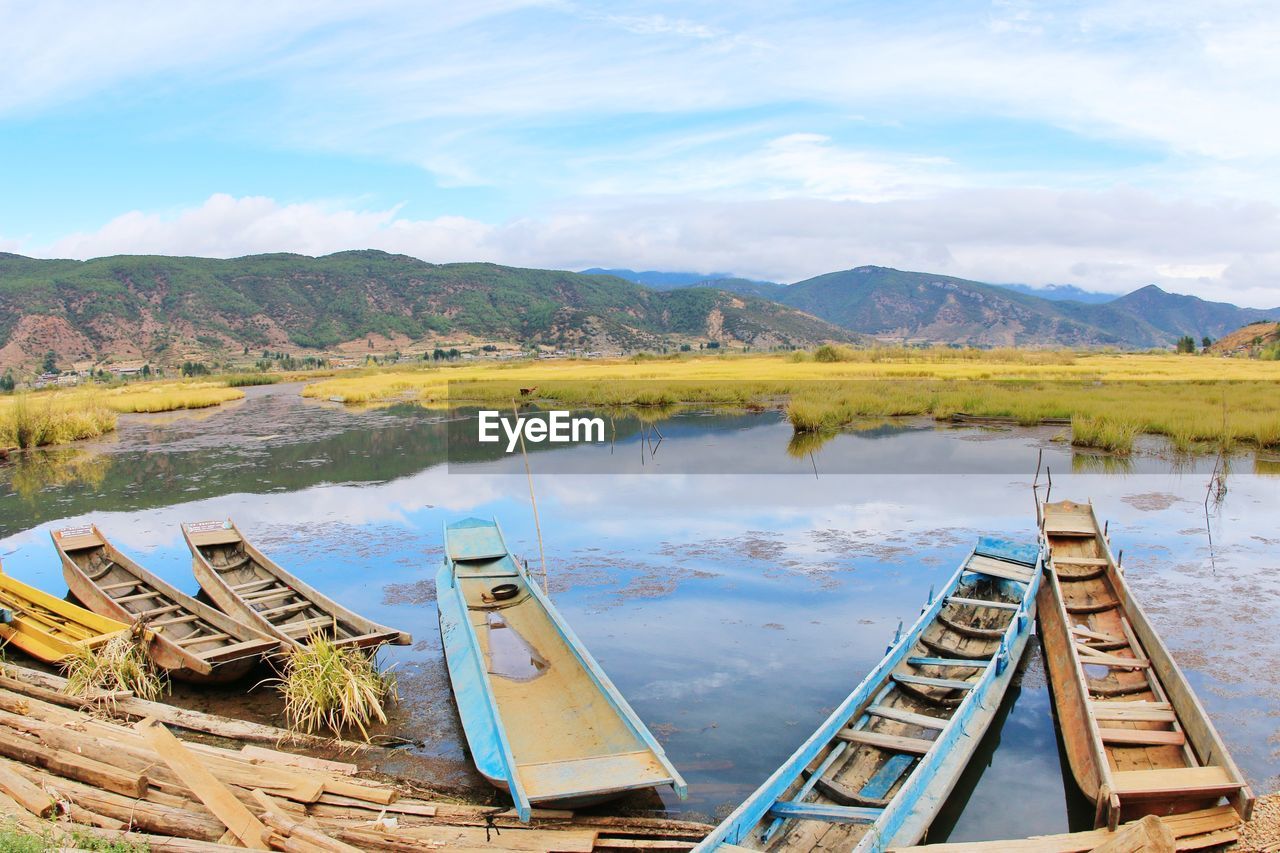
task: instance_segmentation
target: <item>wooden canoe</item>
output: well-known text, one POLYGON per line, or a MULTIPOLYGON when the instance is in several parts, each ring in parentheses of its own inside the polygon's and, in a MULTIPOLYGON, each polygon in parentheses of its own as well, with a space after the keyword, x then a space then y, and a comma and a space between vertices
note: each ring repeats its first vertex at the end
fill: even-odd
POLYGON ((182 531, 193 557, 193 571, 204 592, 227 614, 295 648, 301 647, 313 636, 322 636, 339 644, 374 650, 384 644, 407 645, 412 643, 411 635, 366 619, 334 601, 273 562, 247 541, 231 520, 183 524, 182 531))
POLYGON ((1162 816, 1213 807, 1225 796, 1244 820, 1249 818, 1255 798, 1190 686, 1131 593, 1092 506, 1064 501, 1044 504, 1039 528, 1050 566, 1039 599, 1041 631, 1059 725, 1073 775, 1082 791, 1097 805, 1095 825, 1114 829, 1119 823, 1151 814, 1162 816))
POLYGON ((445 527, 445 559, 436 579, 437 601, 446 660, 456 703, 472 756, 480 772, 496 786, 510 793, 521 821, 529 821, 531 804, 573 807, 606 800, 634 790, 670 785, 684 798, 686 785, 650 732, 524 568, 511 556, 497 522, 472 518, 445 527))
POLYGON ((93 612, 19 581, 0 569, 0 609, 7 613, 7 618, 0 619, 0 637, 6 645, 11 645, 46 663, 55 664, 85 648, 92 649, 129 630, 129 625, 93 612))
POLYGON ((817 730, 771 777, 696 847, 694 851, 767 850, 772 851, 851 850, 880 852, 888 847, 914 844, 921 839, 954 787, 1003 700, 1033 629, 1041 565, 1036 546, 983 537, 910 629, 817 730))
POLYGON ((175 678, 191 681, 226 682, 242 677, 266 656, 281 652, 279 640, 239 623, 223 613, 182 592, 145 569, 114 547, 95 525, 50 532, 61 559, 64 576, 73 595, 89 609, 101 615, 131 623, 141 618, 153 630, 148 649, 153 661, 175 678))

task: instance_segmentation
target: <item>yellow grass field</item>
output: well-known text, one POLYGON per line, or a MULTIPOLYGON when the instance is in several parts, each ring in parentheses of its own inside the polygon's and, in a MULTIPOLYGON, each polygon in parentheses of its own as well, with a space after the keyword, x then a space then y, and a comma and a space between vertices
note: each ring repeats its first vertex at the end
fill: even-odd
POLYGON ((818 354, 714 356, 612 360, 501 363, 361 372, 311 383, 303 389, 304 396, 372 405, 405 399, 426 404, 475 402, 508 403, 521 397, 520 389, 536 389, 527 396, 575 406, 666 405, 684 402, 758 406, 784 403, 796 432, 828 432, 867 417, 926 415, 942 418, 958 413, 1035 423, 1048 418, 1069 418, 1075 443, 1127 453, 1138 434, 1164 435, 1179 449, 1188 450, 1203 442, 1280 447, 1280 362, 1168 354, 1098 354, 1013 350, 921 350, 828 348, 818 354))
POLYGON ((244 397, 244 393, 215 381, 137 383, 111 389, 77 388, 32 392, 0 397, 0 447, 36 447, 54 445, 102 435, 115 429, 118 413, 160 412, 208 407, 244 397))

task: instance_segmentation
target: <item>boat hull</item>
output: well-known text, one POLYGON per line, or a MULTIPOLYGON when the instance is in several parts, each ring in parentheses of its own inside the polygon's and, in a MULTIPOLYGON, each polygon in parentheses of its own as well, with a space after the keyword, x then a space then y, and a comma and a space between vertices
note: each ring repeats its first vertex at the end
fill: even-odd
POLYGON ((1000 707, 1033 631, 1040 567, 1037 548, 985 537, 927 606, 911 629, 892 644, 882 660, 799 749, 697 847, 697 851, 749 849, 780 851, 839 849, 873 853, 918 842, 943 806, 1000 707))
POLYGON ((230 520, 181 526, 192 557, 193 573, 205 594, 223 611, 258 631, 276 638, 289 648, 301 648, 312 635, 320 635, 340 646, 348 645, 374 652, 382 644, 407 645, 412 643, 411 635, 374 622, 353 612, 318 591, 265 556, 246 540, 230 520), (233 570, 217 564, 212 556, 220 551, 224 558, 231 549, 242 555, 242 564, 233 570), (238 587, 254 591, 242 593, 238 587), (255 595, 253 603, 245 595, 255 595), (234 585, 229 576, 238 579, 234 585))
POLYGON ((1164 816, 1214 807, 1224 796, 1245 820, 1252 814, 1253 794, 1182 673, 1131 592, 1091 505, 1063 501, 1041 506, 1039 535, 1048 558, 1040 605, 1041 626, 1057 718, 1073 774, 1082 792, 1096 804, 1095 825, 1112 827, 1151 814, 1164 816))
POLYGON ((129 625, 100 615, 23 583, 0 570, 0 608, 11 612, 10 622, 0 623, 0 640, 45 663, 56 664, 86 648, 92 649, 129 630, 129 625))
POLYGON ((495 786, 510 793, 522 818, 527 821, 531 804, 572 808, 605 801, 639 790, 671 785, 683 796, 685 785, 653 738, 536 585, 506 552, 496 524, 471 519, 447 530, 448 553, 476 554, 458 545, 469 538, 489 536, 499 553, 483 559, 447 559, 435 577, 441 634, 451 685, 471 756, 479 772, 495 786))

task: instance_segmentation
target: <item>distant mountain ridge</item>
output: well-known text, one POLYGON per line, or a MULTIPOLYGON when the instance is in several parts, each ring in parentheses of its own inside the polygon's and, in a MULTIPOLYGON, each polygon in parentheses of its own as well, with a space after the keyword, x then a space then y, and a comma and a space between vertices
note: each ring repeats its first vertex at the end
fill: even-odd
POLYGON ((355 356, 374 350, 429 348, 439 342, 488 343, 613 352, 715 342, 756 347, 810 346, 827 341, 1019 346, 1169 348, 1181 336, 1218 338, 1251 322, 1280 317, 1280 310, 1249 309, 1166 292, 1153 284, 1102 304, 1047 298, 1014 288, 936 274, 865 265, 788 285, 730 277, 705 279, 690 273, 629 273, 659 282, 658 290, 609 274, 514 268, 485 263, 435 264, 369 249, 318 257, 274 253, 230 259, 122 255, 85 261, 41 260, 0 252, 0 370, 16 366, 31 373, 51 350, 59 363, 138 359, 161 363, 275 350, 339 352, 355 356))
POLYGON ((117 256, 84 261, 34 259, 0 252, 0 367, 21 366, 29 370, 52 350, 60 363, 114 359, 168 360, 295 348, 364 350, 374 336, 394 345, 440 340, 496 341, 585 350, 621 351, 712 341, 758 347, 809 346, 826 341, 856 341, 856 334, 775 302, 704 288, 657 292, 615 277, 474 263, 435 265, 410 257, 369 250, 344 252, 317 258, 283 253, 228 259, 151 256, 117 256))
MULTIPOLYGON (((864 335, 910 343, 968 344, 979 346, 1112 346, 1124 348, 1171 347, 1180 336, 1218 337, 1245 324, 1279 314, 1280 310, 1249 309, 1165 292, 1153 284, 1121 297, 1088 291, 1072 285, 1049 285, 1040 289, 1021 284, 992 284, 932 273, 905 271, 879 266, 864 266, 819 276, 789 285, 734 279, 707 278, 693 273, 674 273, 666 282, 667 287, 713 287, 772 299, 864 335)), ((619 274, 650 278, 665 274, 617 270, 619 274)))
POLYGON ((635 271, 628 269, 609 269, 593 268, 581 271, 585 274, 598 275, 602 274, 615 276, 657 290, 670 290, 695 287, 705 287, 767 299, 776 300, 778 295, 787 285, 769 281, 749 279, 722 273, 707 274, 684 272, 635 271))

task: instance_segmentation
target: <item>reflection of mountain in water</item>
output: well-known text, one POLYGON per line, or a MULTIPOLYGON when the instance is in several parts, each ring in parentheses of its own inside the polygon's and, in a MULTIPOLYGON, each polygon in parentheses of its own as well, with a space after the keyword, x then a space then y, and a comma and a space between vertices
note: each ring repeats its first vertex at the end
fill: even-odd
MULTIPOLYGON (((322 484, 383 482, 411 475, 440 464, 495 461, 506 457, 505 444, 477 444, 475 410, 447 413, 404 404, 381 409, 356 410, 305 401, 288 387, 266 386, 234 409, 198 419, 125 418, 115 439, 98 445, 27 454, 0 468, 0 537, 52 520, 97 511, 132 511, 234 493, 292 492, 322 484)), ((680 418, 676 432, 688 433, 738 429, 761 422, 758 416, 719 414, 680 418)), ((605 412, 606 438, 620 444, 638 441, 645 426, 638 417, 605 412)), ((565 446, 527 443, 530 454, 565 446)))

